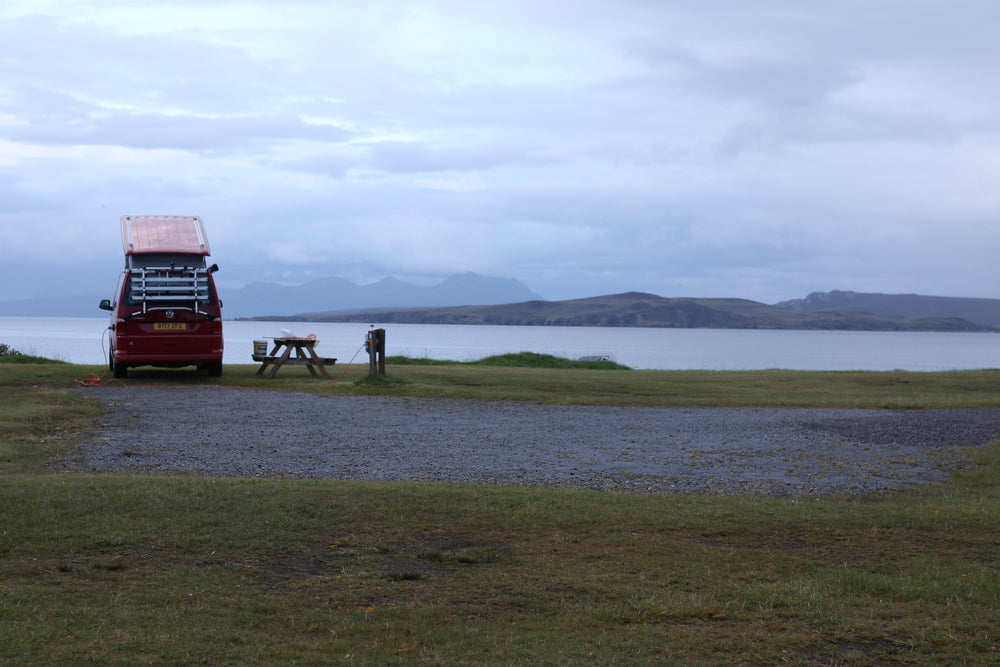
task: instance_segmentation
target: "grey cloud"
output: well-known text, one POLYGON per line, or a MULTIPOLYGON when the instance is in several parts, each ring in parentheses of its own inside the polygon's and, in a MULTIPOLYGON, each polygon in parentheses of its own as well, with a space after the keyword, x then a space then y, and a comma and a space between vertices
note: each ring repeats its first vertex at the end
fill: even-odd
MULTIPOLYGON (((180 109, 206 115, 252 115, 301 85, 284 71, 282 66, 250 48, 227 43, 215 38, 211 25, 200 29, 156 31, 154 25, 138 34, 128 34, 106 28, 69 13, 59 17, 37 16, 0 21, 0 65, 5 73, 3 85, 9 90, 34 91, 25 101, 45 102, 44 95, 63 96, 76 100, 102 100, 97 106, 146 112, 164 112, 180 109)), ((73 111, 73 105, 63 108, 63 114, 73 111)))
POLYGON ((239 149, 296 139, 320 142, 343 142, 351 136, 349 132, 334 126, 308 123, 290 114, 214 117, 111 111, 92 108, 89 113, 68 119, 48 119, 10 129, 7 134, 12 139, 44 145, 105 145, 152 149, 180 149, 198 152, 239 149))
POLYGON ((446 148, 412 142, 386 141, 366 145, 370 152, 372 165, 385 171, 400 172, 477 171, 486 170, 503 165, 546 162, 540 158, 533 156, 527 151, 510 146, 489 145, 458 148, 446 148))
POLYGON ((646 66, 645 83, 665 90, 680 89, 688 95, 705 97, 717 101, 735 103, 743 101, 769 108, 789 108, 794 111, 821 105, 834 93, 857 81, 860 75, 852 58, 842 53, 831 53, 822 58, 812 55, 805 57, 791 49, 745 47, 746 53, 737 52, 724 55, 698 53, 695 47, 659 42, 626 45, 626 52, 638 57, 646 66))

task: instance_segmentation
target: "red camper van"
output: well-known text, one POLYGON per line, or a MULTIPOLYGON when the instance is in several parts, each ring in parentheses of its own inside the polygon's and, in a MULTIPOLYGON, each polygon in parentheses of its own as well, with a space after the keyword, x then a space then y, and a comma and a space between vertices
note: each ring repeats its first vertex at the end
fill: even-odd
POLYGON ((175 367, 195 365, 214 377, 222 374, 223 343, 221 309, 213 277, 218 265, 208 266, 209 246, 200 217, 168 216, 122 216, 121 221, 122 240, 126 264, 112 299, 101 300, 100 308, 111 312, 109 365, 115 378, 124 378, 129 367, 145 365, 175 367))

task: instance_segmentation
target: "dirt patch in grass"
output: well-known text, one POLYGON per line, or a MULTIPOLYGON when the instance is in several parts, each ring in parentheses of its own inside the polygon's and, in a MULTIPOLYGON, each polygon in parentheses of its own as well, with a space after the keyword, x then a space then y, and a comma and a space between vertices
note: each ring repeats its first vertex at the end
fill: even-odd
POLYGON ((848 639, 842 638, 824 640, 811 647, 800 650, 798 654, 810 664, 821 665, 869 665, 875 667, 906 665, 905 654, 913 652, 912 642, 902 637, 892 638, 856 637, 848 639))

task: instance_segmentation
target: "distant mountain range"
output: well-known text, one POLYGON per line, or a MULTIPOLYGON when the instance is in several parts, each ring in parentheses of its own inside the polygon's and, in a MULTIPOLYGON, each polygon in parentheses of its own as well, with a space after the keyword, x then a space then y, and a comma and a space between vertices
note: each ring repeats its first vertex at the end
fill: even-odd
MULTIPOLYGON (((254 282, 239 289, 220 290, 226 319, 275 319, 313 321, 604 326, 716 328, 984 331, 1000 330, 1000 299, 925 296, 912 294, 897 295, 843 291, 818 292, 772 305, 736 298, 668 298, 637 292, 561 301, 545 301, 517 280, 466 273, 455 275, 433 286, 418 286, 392 278, 362 286, 340 278, 323 278, 296 287, 265 282, 254 282)), ((0 316, 29 316, 100 317, 105 314, 97 309, 97 302, 110 293, 54 294, 27 300, 0 302, 0 316)))
MULTIPOLYGON (((666 298, 647 293, 630 292, 621 294, 562 301, 530 301, 497 305, 424 308, 407 308, 354 312, 301 314, 290 319, 304 321, 445 324, 468 324, 710 328, 820 329, 840 330, 947 331, 995 331, 993 326, 969 320, 980 318, 974 310, 962 311, 966 317, 942 316, 912 318, 892 312, 893 298, 882 299, 886 307, 879 313, 852 311, 810 311, 778 305, 772 306, 749 300, 717 298, 666 298)), ((993 306, 1000 309, 1000 301, 996 301, 993 306)))
POLYGON ((960 318, 976 324, 1000 328, 1000 299, 927 296, 906 293, 900 295, 833 290, 829 292, 814 292, 804 298, 779 302, 776 307, 802 312, 834 312, 855 313, 860 312, 913 319, 932 318, 960 318))

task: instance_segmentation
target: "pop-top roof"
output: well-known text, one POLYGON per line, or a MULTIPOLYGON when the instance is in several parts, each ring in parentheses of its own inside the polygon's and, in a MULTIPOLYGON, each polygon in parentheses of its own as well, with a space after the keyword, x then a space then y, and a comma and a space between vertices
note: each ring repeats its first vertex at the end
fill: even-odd
POLYGON ((126 256, 138 254, 157 253, 178 253, 204 255, 211 255, 203 224, 200 218, 195 216, 123 216, 121 219, 123 248, 126 256))

